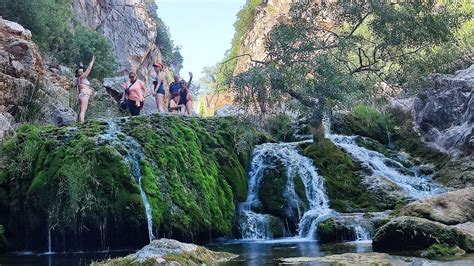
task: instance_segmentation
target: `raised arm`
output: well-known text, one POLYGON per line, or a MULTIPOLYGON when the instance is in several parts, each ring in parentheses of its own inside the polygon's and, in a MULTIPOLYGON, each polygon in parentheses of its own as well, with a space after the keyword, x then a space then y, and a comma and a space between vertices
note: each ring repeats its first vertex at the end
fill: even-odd
POLYGON ((79 78, 83 79, 88 77, 92 69, 93 65, 95 61, 95 55, 93 55, 92 59, 87 68, 84 72, 82 76, 79 78))
POLYGON ((187 84, 187 88, 189 89, 192 81, 193 76, 192 72, 189 72, 189 80, 187 84))

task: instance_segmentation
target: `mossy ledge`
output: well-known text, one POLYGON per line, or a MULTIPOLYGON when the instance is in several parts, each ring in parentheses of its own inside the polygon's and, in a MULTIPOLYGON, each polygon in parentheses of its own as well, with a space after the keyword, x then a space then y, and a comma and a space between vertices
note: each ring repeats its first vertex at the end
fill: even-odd
MULTIPOLYGON (((74 250, 92 250, 112 248, 136 248, 144 245, 148 240, 145 212, 138 185, 130 174, 124 155, 127 151, 125 146, 102 137, 108 128, 108 121, 92 121, 76 127, 40 127, 29 125, 22 126, 15 137, 3 143, 1 157, 3 167, 0 171, 3 182, 0 186, 7 192, 9 204, 2 207, 0 221, 6 228, 5 236, 11 250, 47 250, 48 240, 48 228, 51 228, 53 251, 74 250)), ((258 134, 253 134, 254 138, 248 138, 249 134, 236 118, 220 118, 206 119, 191 117, 152 115, 117 120, 118 126, 122 132, 119 137, 129 135, 137 141, 145 153, 145 158, 141 163, 142 185, 152 209, 152 215, 155 237, 163 236, 186 240, 206 240, 210 237, 230 235, 235 202, 244 200, 247 194, 247 183, 246 170, 254 144, 258 141, 258 134)))

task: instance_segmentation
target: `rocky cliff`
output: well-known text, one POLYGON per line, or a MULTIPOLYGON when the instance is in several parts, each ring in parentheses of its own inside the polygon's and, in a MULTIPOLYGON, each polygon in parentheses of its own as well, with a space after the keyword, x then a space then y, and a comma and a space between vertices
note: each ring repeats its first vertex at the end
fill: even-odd
POLYGON ((413 110, 417 127, 422 134, 425 141, 444 152, 449 154, 454 157, 458 157, 464 155, 472 155, 474 152, 474 64, 467 69, 458 71, 454 75, 436 74, 431 77, 432 83, 421 94, 417 96, 414 103, 413 110))
POLYGON ((15 123, 24 120, 28 120, 34 117, 36 121, 57 124, 67 124, 75 121, 75 112, 69 108, 68 80, 61 78, 59 74, 60 70, 50 64, 45 64, 36 45, 31 41, 31 32, 15 22, 0 19, 0 127, 0 138, 11 131, 15 127, 15 123))
MULTIPOLYGON (((293 0, 268 0, 263 2, 256 10, 252 23, 243 38, 240 49, 239 54, 247 54, 251 56, 253 60, 264 61, 267 55, 265 44, 265 37, 275 25, 285 18, 289 10, 293 0)), ((253 65, 248 56, 238 58, 234 73, 239 73, 244 71, 253 65)))
POLYGON ((157 27, 155 19, 156 15, 156 4, 151 0, 73 0, 72 3, 74 14, 84 25, 93 30, 100 32, 111 41, 114 53, 118 59, 119 65, 119 74, 127 75, 129 71, 135 71, 140 75, 138 76, 149 84, 151 78, 154 74, 152 64, 157 61, 161 61, 161 55, 159 49, 155 43, 157 35, 157 27))

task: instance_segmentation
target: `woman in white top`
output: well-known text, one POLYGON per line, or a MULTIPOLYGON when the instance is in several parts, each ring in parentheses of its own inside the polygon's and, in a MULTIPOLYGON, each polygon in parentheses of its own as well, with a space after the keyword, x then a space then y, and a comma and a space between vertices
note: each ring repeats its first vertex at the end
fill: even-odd
POLYGON ((84 122, 85 116, 88 106, 88 102, 91 95, 93 91, 87 78, 91 72, 93 65, 95 61, 95 55, 93 55, 92 59, 88 66, 86 70, 84 72, 83 68, 78 68, 75 72, 76 80, 76 84, 79 94, 78 99, 79 97, 80 109, 79 118, 79 122, 82 123, 84 122))

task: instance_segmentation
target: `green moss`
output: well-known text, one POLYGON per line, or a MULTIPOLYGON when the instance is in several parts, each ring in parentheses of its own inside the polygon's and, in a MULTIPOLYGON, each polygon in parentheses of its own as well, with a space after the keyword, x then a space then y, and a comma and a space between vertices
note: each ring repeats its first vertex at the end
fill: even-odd
POLYGON ((454 245, 440 244, 434 244, 425 250, 421 252, 421 256, 423 257, 430 258, 443 257, 461 255, 465 254, 465 251, 454 245))
POLYGON ((377 110, 371 107, 363 105, 358 105, 352 112, 333 120, 332 129, 337 133, 348 135, 358 135, 371 138, 383 144, 389 144, 390 124, 389 119, 377 110))
POLYGON ((361 182, 361 177, 355 174, 360 170, 359 165, 355 164, 350 157, 336 146, 329 139, 325 139, 317 143, 312 144, 304 149, 305 156, 313 159, 318 169, 318 173, 324 177, 324 185, 330 200, 330 207, 341 212, 372 211, 383 210, 389 207, 384 203, 376 200, 361 182))
POLYGON ((369 149, 377 151, 389 157, 394 158, 393 154, 390 149, 386 149, 385 145, 393 145, 395 149, 405 151, 413 157, 417 157, 421 163, 433 163, 437 168, 441 168, 447 160, 447 156, 432 148, 423 143, 418 133, 413 130, 413 120, 410 114, 397 110, 391 109, 383 113, 374 108, 362 105, 359 105, 350 113, 334 118, 332 129, 337 133, 349 135, 355 134, 364 137, 370 138, 376 142, 361 138, 356 139, 358 144, 369 149))
POLYGON ((353 230, 350 228, 338 222, 333 218, 332 218, 320 223, 317 228, 317 237, 320 243, 328 243, 339 242, 345 240, 353 240, 354 236, 353 235, 353 230))
MULTIPOLYGON (((18 131, 17 135, 2 146, 2 158, 5 162, 5 169, 1 171, 0 180, 11 192, 7 199, 0 198, 1 202, 10 202, 11 209, 10 220, 18 222, 17 229, 26 232, 33 228, 46 228, 46 223, 67 230, 77 232, 87 226, 90 231, 96 229, 107 220, 116 224, 128 225, 130 231, 139 230, 146 224, 145 213, 138 184, 130 173, 123 157, 128 153, 127 146, 100 137, 108 123, 91 121, 81 125, 76 129, 24 125, 18 131)), ((117 137, 125 141, 126 135, 133 137, 145 152, 145 158, 141 163, 142 185, 152 209, 154 228, 168 236, 175 234, 190 237, 196 234, 209 234, 228 235, 231 231, 231 224, 234 213, 234 202, 246 200, 247 192, 246 169, 254 143, 241 141, 244 129, 235 118, 207 119, 154 115, 149 117, 141 116, 124 120, 119 125, 124 133, 117 137), (241 149, 235 149, 238 142, 241 149)))

